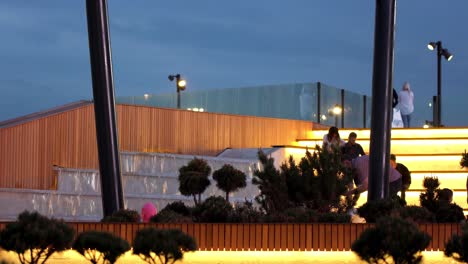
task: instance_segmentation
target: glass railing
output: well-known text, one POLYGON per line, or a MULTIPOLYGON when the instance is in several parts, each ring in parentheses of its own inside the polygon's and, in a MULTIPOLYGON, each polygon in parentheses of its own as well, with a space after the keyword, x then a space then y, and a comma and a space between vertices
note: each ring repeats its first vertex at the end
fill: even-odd
MULTIPOLYGON (((180 95, 181 99, 181 109, 197 111, 246 115, 301 120, 307 120, 331 126, 354 128, 369 128, 371 115, 371 97, 341 89, 321 83, 300 83, 298 84, 273 85, 237 88, 190 91, 182 91, 180 95), (333 112, 333 108, 338 106, 343 112, 333 112)), ((139 96, 117 97, 117 103, 141 105, 170 108, 177 108, 177 93, 168 94, 150 94, 139 96)), ((421 128, 425 120, 432 119, 432 110, 428 103, 433 99, 428 97, 427 101, 416 101, 415 110, 412 121, 413 126, 421 128)))

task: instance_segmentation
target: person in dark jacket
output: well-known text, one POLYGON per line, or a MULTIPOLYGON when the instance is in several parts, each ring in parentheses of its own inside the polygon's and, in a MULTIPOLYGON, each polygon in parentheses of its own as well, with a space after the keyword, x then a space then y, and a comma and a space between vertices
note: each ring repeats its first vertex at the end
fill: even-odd
POLYGON ((395 108, 398 103, 398 94, 394 88, 393 89, 393 93, 392 104, 392 108, 395 108))
POLYGON ((390 160, 391 166, 399 172, 402 176, 402 182, 401 197, 404 201, 405 199, 405 192, 408 190, 411 183, 411 174, 408 168, 404 165, 396 162, 396 155, 392 154, 390 156, 390 160))
POLYGON ((357 157, 361 156, 366 155, 361 145, 357 143, 356 144, 357 135, 355 132, 351 132, 348 137, 348 141, 347 142, 342 148, 343 159, 347 160, 351 160, 357 157))

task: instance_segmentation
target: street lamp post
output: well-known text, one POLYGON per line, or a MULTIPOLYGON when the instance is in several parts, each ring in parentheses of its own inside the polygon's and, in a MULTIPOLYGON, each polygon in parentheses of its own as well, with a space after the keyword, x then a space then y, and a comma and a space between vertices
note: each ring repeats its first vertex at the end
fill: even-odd
POLYGON ((340 105, 336 104, 331 110, 332 113, 335 117, 335 127, 338 127, 338 116, 342 114, 342 109, 340 105))
POLYGON ((180 91, 182 91, 186 89, 186 80, 183 79, 180 74, 177 74, 173 75, 169 75, 168 78, 171 81, 176 80, 177 96, 177 108, 180 109, 180 91))
POLYGON ((447 61, 450 61, 453 57, 453 56, 447 49, 443 48, 441 40, 436 42, 430 42, 427 46, 429 50, 435 50, 436 48, 437 54, 437 104, 435 110, 436 108, 436 114, 433 118, 434 124, 434 126, 439 127, 442 125, 441 114, 441 104, 442 100, 441 93, 441 57, 444 56, 447 61))

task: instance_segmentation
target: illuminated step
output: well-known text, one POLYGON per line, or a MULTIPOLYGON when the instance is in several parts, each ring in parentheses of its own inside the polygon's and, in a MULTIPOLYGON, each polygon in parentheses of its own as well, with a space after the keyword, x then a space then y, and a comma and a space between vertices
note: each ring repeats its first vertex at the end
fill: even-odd
MULTIPOLYGON (((453 202, 463 208, 468 208, 467 199, 467 195, 466 191, 455 191, 454 194, 453 198, 453 202)), ((420 202, 419 197, 421 192, 406 192, 406 199, 407 205, 415 205, 420 206, 420 202)), ((362 193, 357 203, 356 208, 363 205, 367 200, 367 192, 363 192, 365 193, 362 193)))
MULTIPOLYGON (((430 155, 424 154, 420 154, 418 155, 397 155, 397 162, 401 163, 408 167, 409 171, 449 171, 462 172, 465 171, 461 169, 459 164, 461 159, 461 154, 430 155)), ((285 157, 289 157, 291 155, 297 160, 303 157, 307 148, 308 147, 290 147, 286 146, 285 157)), ((312 148, 308 149, 312 151, 312 148)))
POLYGON ((462 155, 431 155, 409 156, 401 156, 397 156, 397 162, 404 164, 411 171, 457 171, 462 172, 465 171, 461 169, 459 163, 462 155))
MULTIPOLYGON (((391 130, 392 138, 457 138, 462 138, 468 136, 468 128, 429 128, 431 129, 415 128, 408 129, 400 128, 394 128, 391 130)), ((340 129, 339 131, 341 138, 346 139, 350 132, 355 132, 359 141, 360 137, 362 139, 370 139, 370 129, 340 129)), ((328 130, 314 130, 307 133, 307 138, 316 139, 322 139, 324 135, 328 133, 328 130)))
POLYGON ((438 177, 440 184, 440 188, 448 188, 454 190, 466 189, 466 182, 468 175, 468 171, 457 172, 453 171, 454 172, 412 172, 411 175, 412 182, 409 190, 419 189, 420 190, 424 189, 423 184, 424 177, 438 177))
MULTIPOLYGON (((446 138, 430 139, 418 139, 391 139, 391 152, 397 155, 404 154, 428 154, 432 153, 443 154, 448 154, 459 153, 461 159, 461 155, 468 147, 468 138, 454 138, 450 139, 446 138)), ((322 139, 317 139, 313 140, 309 139, 299 139, 292 145, 311 148, 315 148, 316 145, 322 146, 322 139)), ((366 153, 369 153, 369 147, 370 141, 367 139, 360 140, 358 137, 357 143, 361 145, 366 153)))

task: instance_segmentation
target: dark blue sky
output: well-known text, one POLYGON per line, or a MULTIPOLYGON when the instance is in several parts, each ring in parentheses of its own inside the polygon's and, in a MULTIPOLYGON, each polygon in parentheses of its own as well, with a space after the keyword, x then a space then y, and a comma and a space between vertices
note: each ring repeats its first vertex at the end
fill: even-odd
MULTIPOLYGON (((175 86, 166 79, 169 73, 182 73, 188 80, 190 89, 231 88, 235 87, 320 81, 333 86, 360 93, 371 95, 375 1, 341 0, 257 0, 217 1, 213 0, 185 1, 111 0, 109 6, 115 87, 117 96, 172 92, 175 86)), ((81 99, 92 99, 92 94, 85 8, 85 0, 77 1, 50 0, 38 1, 14 0, 0 0, 0 30, 2 38, 0 45, 0 121, 81 99)), ((440 40, 455 56, 451 62, 443 61, 443 121, 448 126, 468 126, 468 116, 462 111, 468 92, 468 0, 399 0, 397 4, 394 85, 399 90, 404 81, 409 81, 421 108, 430 116, 430 110, 426 105, 436 93, 436 54, 426 48, 427 42, 440 40)))

